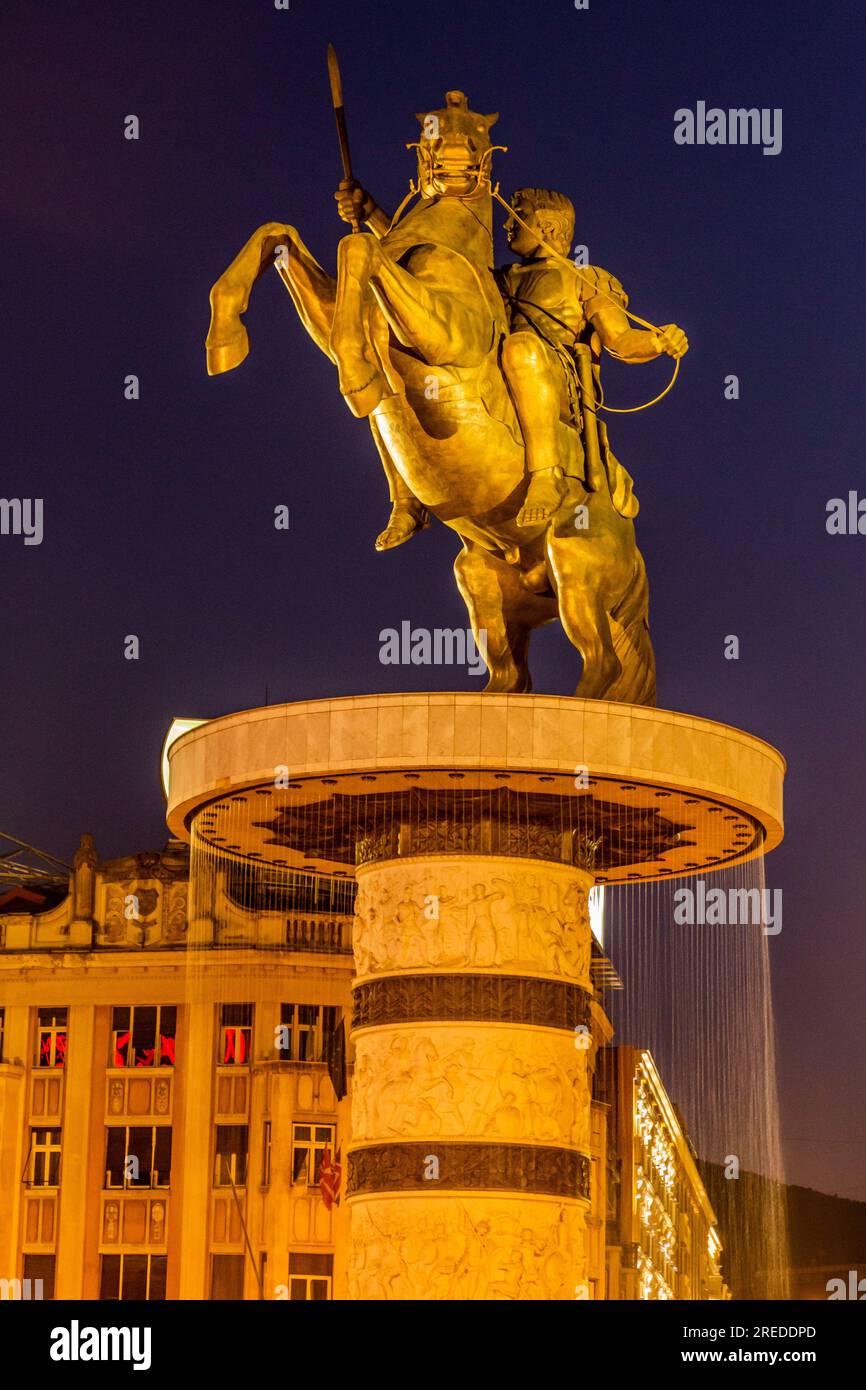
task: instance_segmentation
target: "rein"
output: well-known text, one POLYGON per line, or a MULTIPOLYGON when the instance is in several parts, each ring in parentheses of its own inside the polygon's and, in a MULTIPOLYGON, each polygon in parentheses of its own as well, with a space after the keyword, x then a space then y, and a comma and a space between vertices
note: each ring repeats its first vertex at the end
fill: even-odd
MULTIPOLYGON (((661 330, 655 325, 634 314, 612 295, 602 289, 581 272, 580 268, 547 243, 535 229, 531 228, 499 193, 499 184, 492 186, 488 179, 479 179, 479 188, 483 181, 489 185, 491 197, 501 204, 516 221, 535 238, 547 254, 575 274, 594 290, 594 297, 605 297, 618 308, 635 324, 655 334, 659 334, 661 330)), ((662 391, 649 401, 633 407, 619 408, 605 404, 600 379, 598 385, 601 395, 589 404, 590 408, 616 414, 638 413, 658 403, 670 392, 678 377, 681 359, 675 359, 671 378, 662 391)), ((411 180, 408 192, 393 215, 386 236, 394 229, 411 199, 420 193, 420 187, 411 180)), ((561 322, 541 306, 531 305, 556 322, 561 322)), ((546 343, 550 341, 534 323, 534 328, 546 343)), ((611 357, 623 360, 615 351, 605 348, 611 357)), ((551 343, 560 356, 564 350, 551 343)), ((513 296, 508 296, 513 303, 532 302, 515 300, 513 296)), ((459 198, 460 202, 465 204, 465 199, 459 198)))

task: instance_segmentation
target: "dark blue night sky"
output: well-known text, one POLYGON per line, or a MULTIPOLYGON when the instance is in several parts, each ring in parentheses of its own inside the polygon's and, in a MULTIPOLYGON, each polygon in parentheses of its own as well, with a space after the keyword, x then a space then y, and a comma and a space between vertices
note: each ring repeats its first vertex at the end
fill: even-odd
MULTIPOLYGON (((451 571, 457 537, 438 526, 385 556, 371 548, 388 512, 384 481, 364 423, 354 420, 337 393, 335 371, 308 341, 275 274, 260 283, 247 318, 253 353, 239 372, 209 380, 203 359, 210 286, 256 226, 271 218, 293 222, 329 269, 342 228, 331 195, 341 174, 324 64, 328 40, 340 52, 356 174, 386 207, 397 206, 413 170, 414 112, 441 105, 445 89, 462 88, 478 111, 500 111, 496 172, 505 193, 527 183, 563 189, 577 204, 577 241, 625 284, 637 314, 684 326, 692 345, 674 391, 653 411, 613 420, 610 433, 642 499, 637 538, 647 561, 661 705, 731 723, 770 740, 789 758, 786 844, 767 861, 767 885, 784 890, 784 932, 771 940, 788 1176, 825 1191, 866 1198, 863 1018, 866 1012, 863 906, 866 536, 827 535, 827 500, 866 490, 862 377, 863 9, 853 3, 764 0, 594 0, 581 12, 569 0, 348 4, 233 0, 37 6, 18 2, 2 18, 2 495, 45 498, 44 544, 0 536, 4 622, 0 826, 68 859, 85 828, 104 857, 160 845, 166 837, 158 779, 158 749, 172 715, 221 715, 269 701, 403 689, 454 688, 453 670, 380 666, 378 631, 385 626, 465 626, 451 571), (698 103, 783 109, 783 152, 770 158, 757 147, 681 147, 674 142, 674 111, 698 103), (134 632, 142 642, 139 662, 123 660, 123 638, 134 632), (141 400, 124 400, 126 374, 140 376, 141 400), (291 509, 289 532, 272 527, 277 503, 291 509), (726 635, 740 636, 740 661, 723 659, 726 635), (122 138, 125 115, 141 119, 137 143, 122 138), (724 377, 739 376, 740 401, 724 399, 724 377)), ((571 694, 580 661, 553 627, 533 639, 536 690, 571 694)), ((669 360, 642 367, 605 366, 608 401, 632 405, 657 393, 669 374, 669 360)))

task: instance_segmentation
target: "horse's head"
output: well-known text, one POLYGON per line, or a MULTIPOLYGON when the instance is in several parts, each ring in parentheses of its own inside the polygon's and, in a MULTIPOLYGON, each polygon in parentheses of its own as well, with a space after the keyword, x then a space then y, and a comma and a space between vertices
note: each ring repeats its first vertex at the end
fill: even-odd
POLYGON ((486 116, 469 110, 466 95, 458 91, 446 92, 444 108, 424 113, 416 113, 422 128, 422 139, 407 147, 418 150, 418 182, 421 193, 426 197, 466 197, 478 191, 483 181, 489 178, 490 163, 494 149, 505 149, 491 144, 489 130, 498 118, 498 113, 486 116))

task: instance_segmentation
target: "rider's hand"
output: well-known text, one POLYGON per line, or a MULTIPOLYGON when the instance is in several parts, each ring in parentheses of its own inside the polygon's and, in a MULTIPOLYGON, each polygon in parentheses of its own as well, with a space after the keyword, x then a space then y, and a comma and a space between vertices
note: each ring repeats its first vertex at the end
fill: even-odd
POLYGON ((373 200, 367 191, 355 180, 343 179, 334 195, 338 205, 338 211, 340 218, 358 230, 374 206, 373 200))
POLYGON ((676 324, 670 324, 661 327, 657 335, 657 339, 660 351, 676 359, 682 358, 688 350, 688 340, 684 332, 676 324))

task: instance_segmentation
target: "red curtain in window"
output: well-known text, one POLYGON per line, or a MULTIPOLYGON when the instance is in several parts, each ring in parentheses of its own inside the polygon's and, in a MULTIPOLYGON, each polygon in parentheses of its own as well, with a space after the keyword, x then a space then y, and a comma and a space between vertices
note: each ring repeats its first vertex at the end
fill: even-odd
POLYGON ((246 1059, 247 1053, 246 1030, 242 1028, 226 1027, 224 1031, 225 1036, 223 1062, 228 1063, 232 1062, 243 1063, 246 1059))

